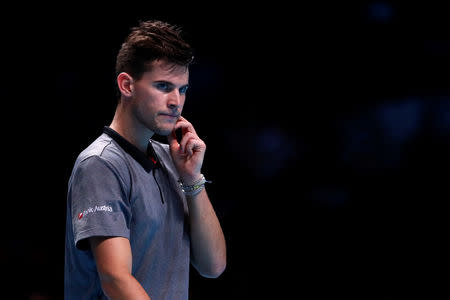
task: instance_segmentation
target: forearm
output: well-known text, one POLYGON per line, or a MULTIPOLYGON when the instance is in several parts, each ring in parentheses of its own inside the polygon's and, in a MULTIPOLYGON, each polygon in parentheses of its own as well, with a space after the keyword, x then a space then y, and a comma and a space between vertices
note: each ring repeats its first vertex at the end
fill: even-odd
POLYGON ((203 189, 200 193, 194 196, 188 196, 188 201, 190 223, 191 245, 191 253, 192 263, 199 273, 206 277, 218 277, 224 271, 226 264, 226 247, 224 235, 217 217, 205 189, 203 189))
POLYGON ((100 280, 103 291, 110 299, 117 300, 151 300, 142 286, 131 273, 132 269, 132 255, 129 240, 123 237, 90 237, 91 248, 95 259, 100 280))
POLYGON ((102 288, 105 293, 110 299, 115 300, 150 300, 150 298, 146 292, 137 280, 130 274, 120 274, 122 275, 106 276, 101 276, 102 288))

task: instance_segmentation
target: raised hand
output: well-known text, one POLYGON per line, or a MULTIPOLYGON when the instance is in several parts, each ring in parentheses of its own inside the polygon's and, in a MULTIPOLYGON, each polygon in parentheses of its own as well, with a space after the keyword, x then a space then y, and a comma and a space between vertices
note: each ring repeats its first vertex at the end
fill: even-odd
POLYGON ((201 174, 201 169, 206 149, 206 144, 198 136, 192 124, 183 117, 180 116, 172 132, 168 137, 168 141, 172 158, 177 169, 184 184, 192 184, 200 178, 201 174), (180 142, 177 141, 175 131, 180 128, 182 132, 182 137, 180 142))

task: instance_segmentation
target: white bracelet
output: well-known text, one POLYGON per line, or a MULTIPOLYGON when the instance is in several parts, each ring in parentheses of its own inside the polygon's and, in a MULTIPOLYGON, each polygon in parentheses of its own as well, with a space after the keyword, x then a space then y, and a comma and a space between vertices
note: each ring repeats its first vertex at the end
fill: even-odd
POLYGON ((192 196, 196 195, 201 192, 201 191, 204 187, 205 183, 211 183, 211 181, 208 181, 206 180, 204 175, 202 173, 200 179, 195 182, 194 184, 190 185, 186 185, 182 183, 181 178, 179 181, 178 179, 179 186, 180 184, 181 189, 184 193, 184 194, 188 196, 192 196))

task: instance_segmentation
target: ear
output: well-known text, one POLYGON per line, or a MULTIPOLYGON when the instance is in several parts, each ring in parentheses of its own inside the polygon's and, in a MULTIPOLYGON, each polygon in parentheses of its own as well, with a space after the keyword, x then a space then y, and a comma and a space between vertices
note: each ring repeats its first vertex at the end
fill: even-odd
POLYGON ((124 72, 121 72, 117 77, 117 84, 119 89, 121 93, 124 97, 131 97, 133 94, 133 79, 128 73, 124 72))

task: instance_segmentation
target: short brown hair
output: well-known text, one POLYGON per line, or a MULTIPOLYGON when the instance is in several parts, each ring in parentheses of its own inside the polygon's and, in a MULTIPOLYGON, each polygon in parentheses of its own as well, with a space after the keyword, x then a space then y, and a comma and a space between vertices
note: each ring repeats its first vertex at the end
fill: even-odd
POLYGON ((159 59, 165 59, 174 64, 188 67, 193 59, 193 51, 190 45, 182 37, 182 33, 181 28, 162 21, 153 20, 149 21, 141 21, 137 27, 133 27, 130 33, 125 40, 117 56, 116 63, 116 76, 124 71, 137 80, 139 80, 144 72, 148 71, 150 67, 150 63, 159 59))

